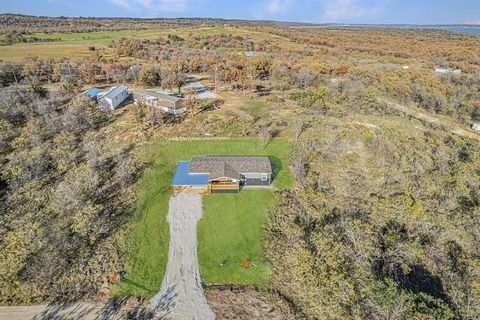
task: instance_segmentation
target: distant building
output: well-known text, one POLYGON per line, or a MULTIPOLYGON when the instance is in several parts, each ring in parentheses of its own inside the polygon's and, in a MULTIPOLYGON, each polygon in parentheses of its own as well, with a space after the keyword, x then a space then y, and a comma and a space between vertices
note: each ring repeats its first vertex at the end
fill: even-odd
POLYGON ((175 114, 180 114, 186 112, 187 110, 185 107, 185 99, 181 97, 176 96, 166 91, 158 89, 135 89, 133 92, 133 96, 135 103, 142 103, 150 107, 158 108, 168 113, 175 114))
POLYGON ((115 110, 121 103, 127 99, 129 95, 127 87, 123 85, 119 85, 111 88, 108 90, 103 91, 97 94, 97 100, 101 110, 115 110))
POLYGON ((244 56, 251 57, 255 55, 255 52, 253 51, 246 51, 244 54, 246 55, 244 56))
POLYGON ((435 69, 435 72, 440 73, 447 73, 459 75, 461 74, 461 70, 457 69, 450 68, 439 66, 438 65, 435 69))
POLYGON ((480 131, 480 122, 475 122, 477 123, 473 123, 471 127, 472 129, 476 131, 480 131))

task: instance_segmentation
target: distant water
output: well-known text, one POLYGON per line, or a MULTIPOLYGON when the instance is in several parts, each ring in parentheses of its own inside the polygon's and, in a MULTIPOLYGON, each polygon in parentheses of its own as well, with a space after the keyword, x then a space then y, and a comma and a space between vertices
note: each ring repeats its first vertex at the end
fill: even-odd
POLYGON ((468 33, 478 35, 480 35, 480 27, 476 27, 458 26, 447 26, 449 27, 441 28, 442 29, 453 32, 457 32, 468 33))
POLYGON ((467 33, 476 35, 480 35, 480 25, 476 26, 468 25, 409 25, 393 24, 389 25, 375 24, 370 25, 366 24, 322 24, 324 25, 302 26, 296 28, 333 28, 337 27, 346 28, 372 28, 370 27, 379 28, 389 28, 412 29, 435 29, 448 31, 452 32, 463 33, 467 33))

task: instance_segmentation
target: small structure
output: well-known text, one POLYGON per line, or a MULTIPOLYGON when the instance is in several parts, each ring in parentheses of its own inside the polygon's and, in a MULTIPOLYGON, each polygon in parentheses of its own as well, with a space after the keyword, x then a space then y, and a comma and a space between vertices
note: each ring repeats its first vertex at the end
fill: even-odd
POLYGON ((96 94, 97 100, 101 110, 105 111, 108 110, 115 110, 123 101, 127 99, 129 95, 127 87, 123 85, 119 85, 111 88, 108 90, 100 92, 101 93, 96 94))
POLYGON ((459 75, 461 74, 461 70, 457 69, 449 68, 441 66, 437 66, 435 69, 435 72, 440 73, 447 73, 459 75))
POLYGON ((102 92, 103 92, 103 89, 98 88, 94 87, 95 88, 91 88, 87 90, 86 90, 80 94, 85 94, 89 96, 92 100, 97 101, 97 95, 102 92))
POLYGON ((76 101, 86 96, 90 98, 90 100, 97 102, 97 95, 103 91, 102 89, 94 87, 86 90, 77 95, 73 98, 73 101, 76 101))
POLYGON ((471 128, 476 131, 480 131, 480 122, 476 122, 472 124, 471 128))
POLYGON ((270 187, 272 180, 272 168, 268 157, 255 156, 241 157, 213 156, 209 157, 205 156, 193 157, 190 162, 179 162, 172 183, 175 194, 188 188, 192 188, 202 192, 239 192, 242 187, 270 187))
POLYGON ((246 55, 244 56, 251 57, 255 55, 255 52, 253 51, 246 51, 244 54, 246 55))
POLYGON ((176 114, 180 114, 186 112, 187 110, 184 105, 185 105, 185 99, 174 95, 170 92, 158 89, 135 89, 133 92, 133 96, 135 103, 142 103, 150 107, 159 108, 168 113, 176 114))

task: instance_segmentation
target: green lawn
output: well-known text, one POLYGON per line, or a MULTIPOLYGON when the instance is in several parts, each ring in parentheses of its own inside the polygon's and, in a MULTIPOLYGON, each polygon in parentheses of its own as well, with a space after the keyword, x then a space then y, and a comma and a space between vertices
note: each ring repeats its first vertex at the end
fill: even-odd
MULTIPOLYGON (((127 296, 132 295, 149 297, 159 291, 166 266, 168 250, 168 225, 166 219, 168 208, 168 201, 172 193, 170 185, 177 161, 190 160, 193 155, 267 155, 278 172, 273 185, 278 188, 290 188, 293 184, 293 180, 288 170, 287 161, 289 145, 285 139, 273 139, 265 149, 259 140, 242 138, 222 141, 193 141, 171 142, 159 141, 145 148, 145 158, 151 163, 138 184, 138 200, 133 219, 127 230, 127 243, 124 255, 126 269, 129 273, 128 279, 111 290, 113 295, 127 296)), ((216 194, 204 197, 204 217, 199 224, 199 254, 201 274, 207 284, 219 283, 263 285, 268 281, 269 269, 261 250, 263 226, 267 218, 267 208, 274 195, 270 190, 244 190, 238 194, 216 194), (254 262, 258 265, 247 270, 242 269, 240 265, 245 258, 254 262), (224 266, 219 266, 222 261, 224 266)))
POLYGON ((268 216, 268 206, 274 195, 270 190, 244 190, 237 194, 218 194, 211 196, 205 196, 203 201, 204 207, 204 217, 199 224, 199 246, 198 251, 202 280, 208 284, 225 284, 262 285, 267 282, 269 275, 269 266, 263 255, 261 244, 264 229, 268 216), (245 259, 253 263, 250 268, 244 269, 241 265, 245 259))

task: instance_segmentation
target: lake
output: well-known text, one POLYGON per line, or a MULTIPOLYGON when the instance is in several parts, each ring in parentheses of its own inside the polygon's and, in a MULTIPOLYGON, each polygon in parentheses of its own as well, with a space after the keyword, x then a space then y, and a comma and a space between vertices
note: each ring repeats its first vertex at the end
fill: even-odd
POLYGON ((448 26, 450 27, 440 28, 441 29, 442 29, 453 32, 457 32, 468 33, 478 35, 480 35, 480 27, 476 27, 458 26, 448 26))

